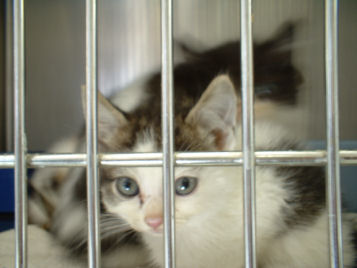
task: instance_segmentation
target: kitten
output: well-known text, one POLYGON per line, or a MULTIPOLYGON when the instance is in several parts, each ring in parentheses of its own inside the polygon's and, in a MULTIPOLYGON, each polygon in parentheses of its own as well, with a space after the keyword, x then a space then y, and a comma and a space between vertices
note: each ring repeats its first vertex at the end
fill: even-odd
MULTIPOLYGON (((258 267, 272 268, 287 267, 328 267, 328 250, 327 219, 325 205, 325 179, 321 167, 256 167, 257 244, 258 267)), ((242 172, 241 167, 208 167, 182 168, 178 167, 175 171, 176 183, 176 238, 177 267, 244 267, 243 249, 242 172)), ((161 168, 138 168, 125 169, 114 168, 105 170, 102 185, 102 201, 106 211, 123 219, 134 229, 141 234, 145 243, 150 250, 153 262, 163 268, 162 203, 162 181, 161 168)), ((238 100, 233 83, 227 75, 220 75, 211 82, 198 101, 188 112, 176 109, 175 120, 176 125, 175 134, 176 149, 180 151, 210 151, 221 150, 226 151, 241 150, 241 135, 239 113, 237 107, 238 100)), ((160 140, 159 121, 142 114, 125 120, 116 120, 117 126, 106 131, 109 145, 118 140, 115 130, 120 130, 134 139, 122 149, 123 142, 116 143, 117 149, 145 152, 160 151, 160 140)), ((296 140, 285 130, 271 122, 256 120, 256 150, 296 149, 300 148, 296 140)), ((352 264, 353 252, 349 240, 349 228, 347 223, 344 227, 346 241, 344 250, 346 267, 352 264)), ((118 109, 113 117, 124 118, 118 109)), ((108 121, 100 124, 110 125, 108 121)))
MULTIPOLYGON (((256 167, 257 248, 258 268, 306 267, 323 268, 328 267, 328 233, 325 200, 325 181, 323 169, 317 167, 256 167)), ((176 211, 176 248, 178 268, 201 267, 244 267, 242 179, 242 167, 177 167, 175 171, 176 211)), ((193 51, 183 46, 188 56, 187 61, 176 66, 174 72, 175 98, 175 151, 241 151, 241 123, 239 43, 235 42, 201 53, 193 51)), ((103 267, 163 267, 163 252, 162 169, 158 167, 137 167, 133 168, 101 167, 101 222, 103 267)), ((293 36, 293 26, 286 27, 270 40, 254 46, 256 97, 256 150, 298 150, 302 148, 296 138, 284 128, 269 120, 270 112, 278 109, 279 104, 295 104, 297 89, 302 80, 300 75, 291 63, 291 52, 288 48, 293 36)), ((160 91, 160 74, 153 75, 143 86, 138 86, 119 93, 109 101, 100 95, 98 104, 99 116, 98 122, 99 150, 103 152, 156 152, 161 150, 160 91)), ((60 242, 68 248, 73 255, 85 257, 87 244, 86 217, 86 178, 84 169, 74 169, 65 174, 64 184, 60 189, 49 220, 49 229, 60 242)), ((344 221, 344 239, 345 267, 351 267, 354 255, 350 239, 350 224, 344 221)))

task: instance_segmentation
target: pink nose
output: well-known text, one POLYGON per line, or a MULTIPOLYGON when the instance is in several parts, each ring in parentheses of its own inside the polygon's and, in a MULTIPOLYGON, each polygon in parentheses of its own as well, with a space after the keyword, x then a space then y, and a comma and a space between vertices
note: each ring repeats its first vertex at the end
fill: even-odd
POLYGON ((162 217, 145 217, 145 222, 151 227, 155 230, 159 227, 162 223, 163 222, 162 217))

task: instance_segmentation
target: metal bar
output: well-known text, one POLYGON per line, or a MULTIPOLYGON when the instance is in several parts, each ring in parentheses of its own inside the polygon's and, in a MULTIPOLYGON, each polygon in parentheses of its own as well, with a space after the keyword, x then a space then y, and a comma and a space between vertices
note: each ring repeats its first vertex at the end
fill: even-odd
POLYGON ((99 193, 98 156, 97 145, 97 42, 97 33, 96 0, 86 0, 86 98, 86 113, 87 157, 87 192, 88 226, 88 263, 90 268, 99 268, 101 263, 100 258, 100 244, 99 219, 100 215, 99 202, 100 198, 99 193))
POLYGON ((338 268, 343 268, 343 252, 341 214, 341 201, 340 178, 339 140, 338 107, 338 0, 325 0, 325 55, 326 99, 327 109, 326 113, 327 125, 327 185, 328 207, 329 223, 330 267, 338 268))
POLYGON ((27 186, 26 163, 26 155, 27 149, 25 131, 25 77, 24 38, 24 4, 22 0, 18 0, 13 3, 14 12, 13 15, 14 30, 13 34, 14 60, 14 126, 14 154, 15 160, 14 164, 15 170, 15 244, 16 242, 15 262, 17 268, 23 268, 27 267, 27 186))
POLYGON ((5 49, 6 55, 5 62, 6 60, 5 73, 5 125, 5 130, 6 146, 5 150, 8 152, 12 151, 14 147, 14 123, 13 121, 14 115, 13 113, 14 109, 13 105, 14 101, 13 68, 13 60, 14 60, 12 51, 13 45, 13 28, 14 26, 12 22, 13 20, 13 0, 6 0, 6 24, 5 35, 6 33, 5 42, 5 49))
POLYGON ((175 203, 174 180, 174 165, 175 161, 174 156, 174 132, 173 113, 174 109, 173 94, 173 62, 172 39, 172 0, 161 0, 161 53, 162 57, 161 80, 161 87, 162 92, 161 96, 162 106, 162 134, 163 166, 163 173, 164 227, 164 245, 165 247, 164 258, 166 268, 175 268, 175 203))
MULTIPOLYGON (((261 166, 280 166, 284 165, 293 166, 325 166, 327 162, 327 151, 271 151, 255 152, 256 165, 261 166)), ((177 152, 175 155, 175 166, 196 166, 200 165, 209 166, 231 166, 242 165, 243 161, 241 152, 177 152)), ((107 153, 105 154, 99 154, 99 161, 101 165, 108 166, 135 167, 146 167, 144 166, 158 167, 162 166, 162 153, 127 153, 119 154, 107 153)), ((86 158, 86 154, 27 154, 28 167, 34 168, 51 167, 85 167, 87 162, 86 158)), ((340 150, 340 165, 357 165, 357 150, 340 150)), ((15 158, 13 154, 0 154, 0 168, 14 168, 15 158)))
POLYGON ((245 268, 256 268, 255 220, 255 161, 254 120, 254 111, 253 100, 254 96, 253 87, 253 62, 252 39, 252 19, 251 0, 241 0, 241 65, 242 97, 242 135, 243 163, 244 215, 244 234, 245 256, 245 268))

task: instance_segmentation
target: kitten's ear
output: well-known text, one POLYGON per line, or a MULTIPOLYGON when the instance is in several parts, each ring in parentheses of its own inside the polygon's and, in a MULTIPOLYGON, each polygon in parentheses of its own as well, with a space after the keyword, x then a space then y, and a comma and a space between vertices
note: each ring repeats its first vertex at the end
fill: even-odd
MULTIPOLYGON (((98 111, 98 139, 103 143, 107 145, 111 145, 113 139, 120 129, 127 125, 128 122, 124 115, 115 107, 98 91, 97 95, 98 101, 97 107, 98 111)), ((85 118, 86 118, 86 91, 85 86, 82 86, 82 105, 85 118)))
POLYGON ((191 110, 185 120, 185 122, 194 126, 197 126, 204 131, 206 136, 212 135, 214 144, 218 150, 229 150, 233 149, 235 144, 234 140, 234 128, 237 122, 237 97, 233 83, 227 75, 220 75, 213 80, 203 94, 196 105, 191 110))

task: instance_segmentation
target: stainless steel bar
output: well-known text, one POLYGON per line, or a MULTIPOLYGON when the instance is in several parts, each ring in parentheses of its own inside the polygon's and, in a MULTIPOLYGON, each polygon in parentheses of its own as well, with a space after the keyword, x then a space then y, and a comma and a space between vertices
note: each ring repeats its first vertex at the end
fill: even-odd
POLYGON ((340 173, 339 144, 338 88, 338 0, 325 0, 325 62, 326 96, 327 112, 326 110, 327 128, 327 187, 328 207, 329 223, 330 267, 339 268, 343 268, 343 246, 342 239, 341 206, 340 173))
POLYGON ((14 67, 14 136, 14 154, 15 160, 14 164, 15 170, 15 245, 16 250, 15 255, 15 263, 17 268, 27 268, 27 192, 26 157, 27 149, 25 131, 25 69, 24 46, 24 4, 23 0, 17 0, 13 2, 13 20, 14 30, 13 35, 14 59, 13 63, 14 67))
POLYGON ((14 60, 12 51, 13 45, 13 28, 14 26, 12 22, 13 20, 13 0, 6 0, 6 14, 6 30, 5 47, 6 55, 5 62, 6 60, 5 71, 5 122, 5 132, 6 146, 5 148, 7 152, 11 152, 14 147, 14 124, 13 120, 14 116, 13 112, 14 108, 13 105, 14 101, 13 68, 13 60, 14 60))
MULTIPOLYGON (((256 166, 279 166, 283 165, 296 166, 325 166, 327 162, 326 151, 266 151, 262 152, 258 151, 255 154, 256 166)), ((243 161, 241 152, 177 152, 175 155, 175 166, 196 166, 200 165, 209 166, 229 166, 242 165, 243 161)), ((115 154, 109 153, 107 154, 99 154, 99 161, 101 165, 110 166, 132 167, 149 166, 153 166, 157 167, 162 166, 162 153, 131 153, 115 154)), ((27 154, 28 167, 34 168, 51 167, 86 167, 86 154, 27 154)), ((357 165, 357 150, 340 150, 340 165, 357 165)), ((15 157, 11 154, 0 154, 0 168, 14 168, 15 157)))
POLYGON ((100 198, 99 193, 98 154, 97 147, 97 25, 96 0, 86 0, 86 98, 86 115, 87 159, 87 199, 88 221, 88 263, 90 268, 99 268, 101 263, 100 259, 100 254, 101 250, 100 245, 100 231, 99 221, 100 215, 99 202, 100 198))
POLYGON ((253 85, 253 67, 252 34, 252 5, 251 0, 241 0, 241 55, 242 111, 242 130, 243 168, 244 210, 244 234, 245 256, 245 268, 256 268, 256 254, 255 231, 255 161, 254 120, 254 111, 253 100, 254 96, 253 85))
POLYGON ((172 41, 173 35, 172 0, 161 0, 161 59, 162 63, 161 74, 161 87, 162 92, 161 96, 162 108, 162 135, 163 167, 164 221, 164 242, 165 250, 164 254, 165 258, 165 268, 175 268, 175 202, 174 179, 174 165, 175 161, 174 156, 174 130, 173 115, 174 109, 173 94, 173 58, 172 41))

